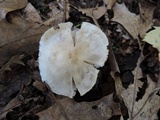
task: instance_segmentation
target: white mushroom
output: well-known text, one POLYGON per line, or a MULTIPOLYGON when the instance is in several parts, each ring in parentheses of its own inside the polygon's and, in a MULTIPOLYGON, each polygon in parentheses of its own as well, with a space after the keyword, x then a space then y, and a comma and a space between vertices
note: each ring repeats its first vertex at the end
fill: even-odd
POLYGON ((75 95, 76 91, 76 89, 79 91, 80 95, 84 95, 87 92, 93 87, 96 82, 99 70, 95 67, 102 67, 107 59, 108 55, 108 50, 107 48, 108 44, 108 40, 104 33, 97 27, 94 25, 86 22, 82 22, 81 29, 75 30, 71 30, 73 24, 70 22, 66 22, 68 23, 63 23, 59 24, 59 29, 56 29, 52 28, 46 31, 41 38, 40 42, 39 53, 39 65, 40 73, 42 80, 46 82, 50 87, 52 91, 58 94, 70 97, 71 98, 75 95))

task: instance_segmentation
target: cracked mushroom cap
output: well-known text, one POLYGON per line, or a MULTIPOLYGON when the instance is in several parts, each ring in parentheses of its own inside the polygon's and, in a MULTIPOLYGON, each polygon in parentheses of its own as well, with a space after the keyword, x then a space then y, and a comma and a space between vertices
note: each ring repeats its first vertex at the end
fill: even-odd
POLYGON ((40 73, 42 80, 46 82, 50 87, 52 91, 58 94, 70 97, 71 99, 75 94, 77 89, 79 91, 80 95, 84 95, 87 92, 93 87, 96 82, 99 70, 96 68, 104 66, 104 64, 108 57, 108 50, 107 48, 108 44, 108 40, 106 36, 99 28, 92 24, 85 22, 83 22, 80 29, 76 30, 72 30, 72 28, 73 24, 70 22, 66 22, 68 23, 63 23, 59 24, 59 29, 54 29, 53 27, 46 31, 42 36, 40 41, 39 52, 39 65, 40 73))
POLYGON ((159 51, 158 57, 159 55, 159 62, 160 60, 160 27, 153 27, 156 29, 152 30, 145 35, 147 36, 145 36, 143 41, 144 41, 150 44, 159 51))

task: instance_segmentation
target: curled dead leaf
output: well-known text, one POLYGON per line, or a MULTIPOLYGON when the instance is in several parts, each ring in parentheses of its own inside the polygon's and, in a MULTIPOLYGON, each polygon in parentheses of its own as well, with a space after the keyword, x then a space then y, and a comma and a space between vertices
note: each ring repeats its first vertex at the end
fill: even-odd
POLYGON ((9 12, 23 8, 27 5, 28 1, 26 0, 4 0, 0 2, 0 20, 4 19, 7 13, 9 12))
POLYGON ((131 35, 134 39, 138 39, 138 35, 143 38, 146 33, 150 28, 153 25, 152 20, 152 16, 155 6, 154 6, 150 4, 148 5, 146 1, 145 0, 141 9, 142 10, 143 18, 141 15, 137 15, 133 13, 130 12, 125 5, 126 4, 120 4, 116 3, 113 8, 114 14, 114 18, 113 16, 112 21, 115 21, 121 24, 131 35))

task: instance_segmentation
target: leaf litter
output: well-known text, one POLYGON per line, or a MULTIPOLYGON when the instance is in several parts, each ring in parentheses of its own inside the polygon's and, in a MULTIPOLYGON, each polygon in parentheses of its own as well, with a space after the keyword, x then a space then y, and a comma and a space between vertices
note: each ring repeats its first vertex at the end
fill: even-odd
POLYGON ((18 0, 2 0, 0 3, 0 21, 3 19, 5 19, 7 13, 13 11, 24 8, 27 4, 28 3, 27 0, 22 0, 24 1, 18 0))
POLYGON ((45 2, 41 1, 38 3, 34 0, 29 2, 23 1, 7 1, 3 2, 3 6, 0 6, 1 10, 0 33, 1 38, 0 43, 0 75, 1 73, 0 84, 1 88, 0 93, 0 119, 5 119, 12 120, 13 118, 18 119, 28 119, 55 120, 63 119, 70 120, 75 119, 80 120, 84 119, 88 120, 121 119, 130 119, 135 120, 146 119, 150 120, 159 119, 159 104, 160 100, 159 93, 159 77, 160 73, 159 68, 158 51, 148 44, 141 41, 152 26, 152 16, 156 4, 146 1, 138 2, 139 8, 136 8, 130 7, 134 1, 129 1, 126 5, 126 2, 121 4, 108 0, 100 1, 102 0, 86 1, 88 2, 82 0, 80 4, 73 1, 61 1, 53 2, 46 0, 45 2), (72 21, 76 27, 85 21, 95 24, 102 29, 109 39, 110 41, 110 48, 109 59, 100 70, 96 84, 88 93, 81 97, 78 92, 73 99, 72 99, 52 93, 48 87, 41 80, 39 73, 37 60, 39 40, 42 34, 51 26, 57 27, 57 24, 65 21, 72 21), (114 13, 113 17, 110 22, 110 16, 108 16, 108 9, 114 13), (138 14, 132 13, 139 9, 140 13, 138 14), (47 11, 42 13, 42 8, 47 11))

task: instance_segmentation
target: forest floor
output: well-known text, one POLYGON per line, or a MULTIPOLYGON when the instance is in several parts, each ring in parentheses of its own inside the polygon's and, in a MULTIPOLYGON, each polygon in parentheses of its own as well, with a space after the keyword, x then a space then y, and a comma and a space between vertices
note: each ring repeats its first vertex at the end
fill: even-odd
MULTIPOLYGON (((29 0, 2 0, 0 3, 0 119, 3 120, 129 120, 160 120, 160 66, 158 48, 160 51, 160 31, 155 32, 159 37, 157 43, 148 44, 144 39, 149 32, 155 30, 154 25, 159 29, 160 21, 160 3, 156 0, 102 0, 29 0), (81 97, 78 92, 73 99, 53 93, 45 83, 41 79, 38 67, 38 56, 39 42, 42 35, 46 30, 52 27, 56 28, 59 23, 69 22, 68 21, 72 22, 74 26, 80 27, 82 22, 89 22, 96 25, 98 27, 105 33, 109 40, 109 56, 104 66, 100 70, 95 86, 90 91, 81 97)), ((150 38, 153 42, 156 38, 152 37, 150 38)))

